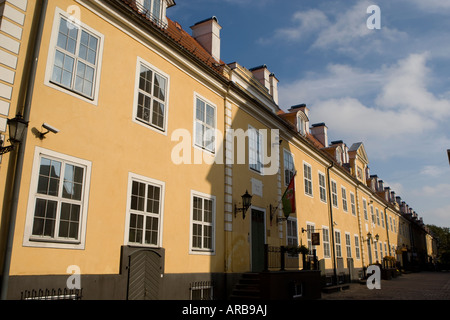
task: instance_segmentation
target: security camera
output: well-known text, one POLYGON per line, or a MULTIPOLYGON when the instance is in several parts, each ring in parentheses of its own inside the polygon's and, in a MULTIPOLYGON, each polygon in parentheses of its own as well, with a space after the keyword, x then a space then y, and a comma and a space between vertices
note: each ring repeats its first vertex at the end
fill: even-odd
POLYGON ((41 126, 43 126, 43 128, 47 129, 49 133, 50 132, 55 133, 55 134, 59 132, 59 129, 55 128, 50 125, 46 123, 45 123, 41 126))
POLYGON ((44 132, 39 132, 39 138, 41 139, 45 138, 43 137, 50 132, 54 133, 55 134, 59 132, 59 129, 56 128, 46 123, 43 123, 42 127, 48 131, 44 132))

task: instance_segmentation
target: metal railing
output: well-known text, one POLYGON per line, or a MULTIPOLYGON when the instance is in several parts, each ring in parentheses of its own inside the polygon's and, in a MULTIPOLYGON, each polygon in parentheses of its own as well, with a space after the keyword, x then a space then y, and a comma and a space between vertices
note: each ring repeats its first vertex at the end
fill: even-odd
POLYGON ((198 282, 194 282, 190 283, 190 296, 191 300, 213 300, 214 298, 214 283, 211 281, 196 281, 198 282))
POLYGON ((82 289, 68 289, 66 288, 62 289, 50 289, 26 290, 21 292, 21 300, 81 300, 82 296, 82 289))
POLYGON ((167 28, 168 24, 163 21, 162 21, 161 17, 158 17, 153 14, 150 10, 150 9, 145 7, 144 5, 137 1, 133 1, 135 2, 133 3, 140 14, 144 16, 149 20, 151 21, 157 25, 161 28, 167 28))
POLYGON ((270 246, 266 244, 264 252, 264 270, 267 271, 274 270, 278 270, 282 271, 287 269, 294 270, 298 270, 303 268, 303 266, 301 254, 293 254, 288 252, 284 246, 276 247, 278 246, 270 246))

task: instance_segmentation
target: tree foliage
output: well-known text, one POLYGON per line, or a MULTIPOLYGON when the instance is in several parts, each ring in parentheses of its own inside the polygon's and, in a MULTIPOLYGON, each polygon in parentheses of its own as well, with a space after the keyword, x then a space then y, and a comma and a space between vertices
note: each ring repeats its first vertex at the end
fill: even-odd
POLYGON ((434 236, 438 239, 438 261, 444 264, 450 264, 450 228, 446 227, 440 227, 433 225, 427 225, 430 230, 434 236))

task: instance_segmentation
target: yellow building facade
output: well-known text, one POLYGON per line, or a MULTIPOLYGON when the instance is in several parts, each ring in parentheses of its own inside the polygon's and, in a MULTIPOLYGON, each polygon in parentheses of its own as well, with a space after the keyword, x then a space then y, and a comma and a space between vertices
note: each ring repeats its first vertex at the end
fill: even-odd
POLYGON ((348 147, 341 141, 328 143, 325 124, 311 125, 306 105, 295 106, 285 113, 278 107, 277 78, 264 65, 248 70, 237 63, 224 63, 220 58, 220 25, 216 17, 192 25, 192 35, 165 15, 176 2, 170 1, 7 0, 2 3, 0 59, 0 127, 4 148, 8 144, 10 120, 20 114, 27 123, 27 132, 21 142, 10 141, 15 150, 4 149, 0 165, 1 210, 2 298, 19 299, 33 290, 49 288, 81 288, 85 299, 166 299, 227 298, 238 279, 245 273, 275 270, 283 263, 288 270, 314 269, 312 276, 320 275, 329 282, 356 280, 364 276, 364 268, 392 255, 400 262, 398 249, 411 249, 411 220, 404 218, 400 202, 368 175, 368 158, 362 142, 348 147), (296 210, 287 217, 283 214, 282 198, 292 178, 295 183, 296 210), (281 251, 272 265, 270 248, 294 247, 304 245, 310 250, 307 259, 281 251), (251 204, 245 207, 244 194, 251 194, 251 204), (82 286, 69 285, 73 276, 82 286))

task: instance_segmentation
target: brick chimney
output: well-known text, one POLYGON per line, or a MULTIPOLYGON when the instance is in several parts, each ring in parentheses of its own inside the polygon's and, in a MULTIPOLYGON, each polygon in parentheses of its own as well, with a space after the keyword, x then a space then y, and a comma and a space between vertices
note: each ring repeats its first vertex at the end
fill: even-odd
POLYGON ((220 53, 221 49, 220 42, 220 30, 223 28, 219 25, 217 17, 213 16, 211 18, 201 21, 190 27, 193 33, 193 38, 199 42, 213 57, 216 61, 220 62, 220 53))
POLYGON ((311 127, 311 133, 317 140, 321 142, 324 147, 328 147, 329 145, 328 141, 327 126, 326 127, 325 123, 316 123, 318 124, 313 124, 311 127))

